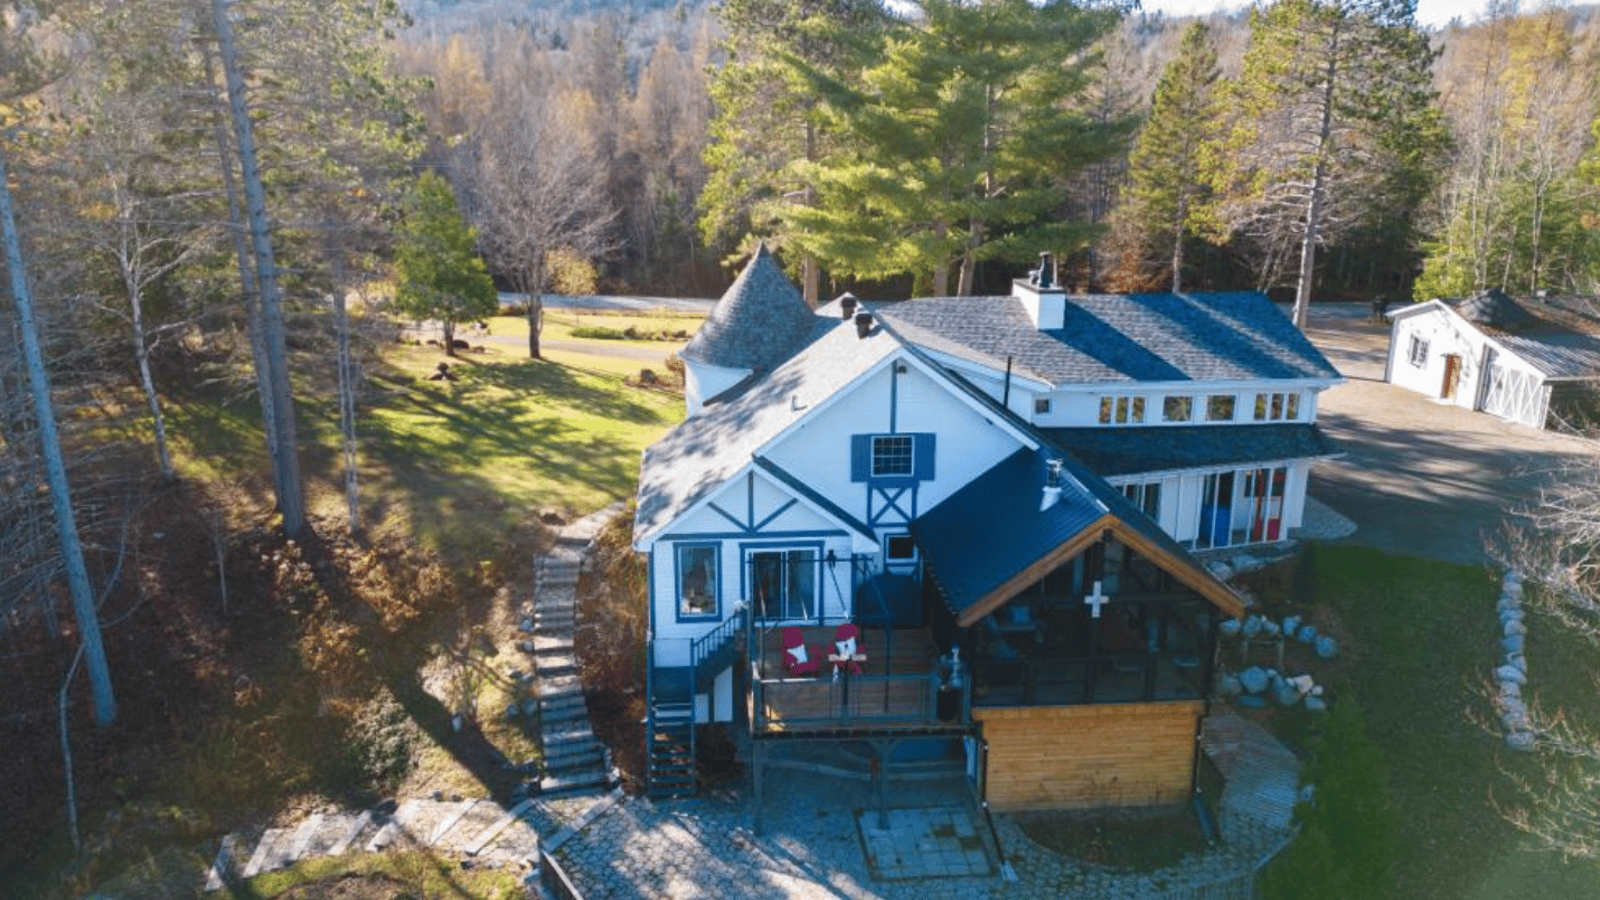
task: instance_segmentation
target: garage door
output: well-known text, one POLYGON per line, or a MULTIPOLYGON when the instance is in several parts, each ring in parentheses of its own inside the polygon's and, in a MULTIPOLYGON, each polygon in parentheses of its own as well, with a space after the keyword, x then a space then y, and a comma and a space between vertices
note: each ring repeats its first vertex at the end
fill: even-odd
POLYGON ((1483 397, 1482 410, 1508 420, 1542 428, 1545 409, 1544 387, 1540 378, 1525 371, 1504 366, 1491 359, 1486 370, 1486 385, 1483 397))

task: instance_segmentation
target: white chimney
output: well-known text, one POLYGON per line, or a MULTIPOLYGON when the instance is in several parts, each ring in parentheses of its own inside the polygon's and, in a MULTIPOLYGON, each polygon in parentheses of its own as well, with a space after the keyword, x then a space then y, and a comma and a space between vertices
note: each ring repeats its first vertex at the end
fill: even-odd
POLYGON ((1038 269, 1031 271, 1028 278, 1014 280, 1013 296, 1019 299, 1033 324, 1041 330, 1053 330, 1063 328, 1066 292, 1059 286, 1051 253, 1042 252, 1038 269))

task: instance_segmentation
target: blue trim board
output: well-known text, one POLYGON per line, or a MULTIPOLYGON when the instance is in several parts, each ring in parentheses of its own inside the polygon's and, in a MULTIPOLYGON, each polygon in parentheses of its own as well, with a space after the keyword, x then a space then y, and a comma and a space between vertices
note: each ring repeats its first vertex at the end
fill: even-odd
POLYGON ((792 498, 760 522, 755 524, 753 530, 760 533, 766 526, 793 507, 798 504, 798 500, 792 498))
MULTIPOLYGON (((803 541, 764 540, 760 541, 741 542, 737 545, 740 569, 740 594, 750 603, 750 615, 754 618, 757 613, 748 581, 750 568, 749 555, 752 550, 774 549, 783 550, 813 550, 815 557, 820 561, 823 557, 824 541, 803 541)), ((822 591, 821 566, 819 562, 813 598, 814 608, 820 610, 823 602, 822 591)), ((810 617, 798 619, 764 619, 760 621, 807 621, 810 617)))
POLYGON ((673 602, 675 621, 679 623, 712 621, 720 620, 722 603, 721 591, 722 573, 722 544, 718 542, 702 541, 686 541, 673 544, 674 571, 673 602), (682 561, 683 551, 697 548, 709 548, 714 550, 712 580, 714 600, 712 612, 703 614, 684 614, 681 591, 683 582, 682 561))
MULTIPOLYGON (((756 537, 779 539, 798 538, 814 538, 846 536, 850 533, 842 529, 828 529, 785 532, 774 532, 758 535, 751 532, 703 532, 681 533, 663 537, 662 542, 681 541, 718 541, 756 537)), ((869 536, 873 534, 872 529, 864 529, 863 534, 869 536)))
POLYGON ((754 465, 760 468, 801 497, 807 500, 818 509, 842 524, 864 536, 874 536, 872 529, 827 497, 821 494, 801 480, 766 457, 755 456, 752 461, 754 465))
POLYGON ((726 519, 736 527, 742 529, 741 533, 748 533, 752 530, 745 522, 741 522, 737 517, 723 509, 713 502, 708 502, 706 507, 726 519))

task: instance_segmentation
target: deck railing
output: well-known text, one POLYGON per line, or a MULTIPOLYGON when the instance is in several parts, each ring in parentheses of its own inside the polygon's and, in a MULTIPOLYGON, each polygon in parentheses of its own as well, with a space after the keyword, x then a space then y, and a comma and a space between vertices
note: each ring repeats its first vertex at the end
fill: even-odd
POLYGON ((757 733, 790 732, 858 728, 903 728, 958 727, 970 720, 970 686, 965 682, 952 689, 943 689, 935 673, 872 675, 843 675, 837 678, 761 678, 753 670, 751 685, 753 696, 753 728, 757 733))

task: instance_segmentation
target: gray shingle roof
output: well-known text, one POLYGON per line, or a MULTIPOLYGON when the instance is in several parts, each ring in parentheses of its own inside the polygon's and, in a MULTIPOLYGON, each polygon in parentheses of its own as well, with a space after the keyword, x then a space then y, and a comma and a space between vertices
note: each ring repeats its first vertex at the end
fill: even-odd
POLYGON ((810 317, 809 343, 765 376, 752 377, 729 391, 646 449, 642 463, 635 524, 636 542, 649 539, 751 462, 755 451, 900 347, 900 343, 883 328, 875 328, 867 338, 859 338, 854 325, 817 314, 810 317))
POLYGON ((1105 477, 1219 465, 1324 457, 1339 452, 1315 425, 1304 423, 1128 428, 1069 428, 1039 429, 1051 442, 1073 454, 1096 473, 1105 477))
POLYGON ((1456 310, 1466 320, 1475 324, 1509 332, 1516 331, 1534 324, 1535 318, 1507 294, 1497 288, 1491 288, 1457 302, 1456 310))
POLYGON ((1063 329, 1044 331, 1036 329, 1017 298, 1008 297, 925 298, 876 307, 908 339, 926 348, 1001 370, 1011 356, 1016 373, 1055 385, 1163 381, 1219 381, 1249 379, 1337 379, 1338 372, 1281 311, 1259 292, 1091 295, 1067 296, 1063 329))
POLYGON ((816 318, 796 287, 786 276, 763 244, 680 353, 685 360, 725 367, 769 371, 793 353, 796 346, 810 335, 816 318))

